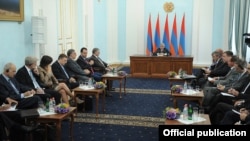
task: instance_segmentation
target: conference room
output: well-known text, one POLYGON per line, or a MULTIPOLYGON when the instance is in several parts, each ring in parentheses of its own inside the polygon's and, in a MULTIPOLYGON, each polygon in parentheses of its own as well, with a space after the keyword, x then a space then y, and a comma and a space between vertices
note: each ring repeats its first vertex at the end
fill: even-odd
MULTIPOLYGON (((211 125, 230 124, 231 129, 236 124, 249 124, 249 95, 250 31, 249 10, 250 2, 246 0, 208 0, 204 1, 196 0, 156 0, 61 0, 57 1, 41 0, 0 0, 0 36, 1 42, 0 65, 0 110, 0 140, 51 140, 64 141, 73 140, 77 141, 84 140, 106 140, 113 141, 120 140, 124 141, 133 140, 155 141, 166 139, 159 134, 160 129, 174 127, 171 125, 183 125, 188 129, 192 125, 211 125), (50 99, 55 99, 54 108, 48 108, 50 99), (31 115, 23 116, 22 111, 31 110, 31 115), (20 135, 13 137, 13 133, 20 131, 20 135), (190 108, 189 115, 185 112, 186 108, 190 108), (245 118, 241 119, 241 114, 245 114, 245 118), (33 101, 28 106, 27 101, 33 101), (236 117, 230 119, 225 117, 236 117)), ((213 125, 205 127, 213 129, 213 125)))

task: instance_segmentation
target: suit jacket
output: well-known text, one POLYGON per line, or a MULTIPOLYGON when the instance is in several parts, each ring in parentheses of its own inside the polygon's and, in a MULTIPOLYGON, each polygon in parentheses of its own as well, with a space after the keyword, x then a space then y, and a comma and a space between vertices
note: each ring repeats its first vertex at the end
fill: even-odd
POLYGON ((228 65, 228 64, 224 62, 222 61, 224 60, 220 59, 215 67, 211 72, 209 75, 211 77, 225 76, 231 69, 228 65))
POLYGON ((88 62, 90 61, 86 58, 85 59, 80 55, 76 61, 78 64, 84 70, 84 69, 87 69, 91 71, 92 66, 88 62), (86 60, 85 60, 86 59, 86 60))
POLYGON ((247 71, 239 78, 241 79, 234 81, 235 82, 231 84, 233 85, 227 86, 225 87, 224 92, 228 92, 229 89, 232 88, 238 91, 242 91, 243 90, 243 86, 249 81, 249 75, 247 71))
POLYGON ((228 86, 226 85, 230 86, 235 82, 233 81, 237 81, 239 75, 241 75, 234 69, 236 68, 232 68, 228 73, 228 74, 223 77, 219 77, 219 80, 216 80, 214 83, 214 85, 216 85, 220 83, 221 85, 225 85, 228 86))
POLYGON ((168 55, 172 55, 171 54, 168 49, 164 48, 162 52, 160 48, 156 48, 158 49, 153 53, 153 55, 157 55, 157 53, 167 53, 168 55))
POLYGON ((77 62, 73 60, 70 58, 68 58, 68 60, 65 66, 65 67, 71 75, 73 75, 78 78, 84 77, 85 76, 86 78, 87 75, 85 73, 77 63, 77 62))
POLYGON ((70 77, 71 78, 72 77, 68 71, 65 67, 66 66, 62 66, 61 68, 61 66, 58 61, 55 61, 52 65, 52 71, 55 77, 60 80, 60 79, 68 81, 70 77), (67 77, 62 68, 62 67, 64 67, 66 72, 68 75, 68 77, 67 77))
POLYGON ((10 78, 12 82, 15 86, 16 88, 20 93, 18 94, 15 93, 15 91, 9 82, 5 79, 3 75, 1 73, 0 78, 0 94, 3 100, 4 99, 5 99, 9 97, 15 100, 20 101, 21 99, 21 93, 27 92, 26 91, 32 90, 32 88, 25 86, 21 84, 14 78, 10 78))
POLYGON ((93 66, 92 66, 95 72, 106 73, 106 67, 109 65, 107 63, 99 58, 99 59, 97 57, 93 55, 89 58, 89 60, 93 60, 94 62, 93 66), (100 59, 100 62, 99 60, 100 59))
POLYGON ((40 79, 44 84, 46 88, 55 88, 58 84, 59 83, 55 76, 54 76, 53 72, 49 73, 41 67, 39 66, 38 68, 40 79))
POLYGON ((236 98, 239 99, 249 99, 250 101, 250 74, 247 81, 249 82, 245 83, 244 84, 243 88, 239 94, 236 98))
MULTIPOLYGON (((29 74, 29 73, 25 67, 26 66, 24 66, 20 68, 17 72, 15 76, 16 80, 20 83, 25 85, 33 89, 35 89, 35 87, 31 78, 29 74)), ((35 78, 38 84, 41 88, 45 87, 44 85, 40 80, 39 76, 37 74, 33 73, 33 75, 35 78)))

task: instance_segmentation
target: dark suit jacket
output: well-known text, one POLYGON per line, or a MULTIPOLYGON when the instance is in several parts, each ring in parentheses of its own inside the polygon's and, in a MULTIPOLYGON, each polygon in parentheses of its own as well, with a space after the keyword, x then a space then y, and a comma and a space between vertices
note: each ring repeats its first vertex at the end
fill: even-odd
MULTIPOLYGON (((52 65, 52 71, 55 77, 59 80, 61 79, 64 80, 68 81, 68 79, 61 66, 58 61, 55 61, 52 65)), ((66 68, 63 66, 65 69, 65 70, 69 77, 70 79, 72 77, 66 68)))
MULTIPOLYGON (((20 83, 25 85, 33 89, 35 89, 35 87, 29 74, 26 68, 25 67, 24 65, 23 67, 18 70, 15 76, 16 80, 20 83)), ((35 78, 40 87, 43 88, 44 86, 44 84, 40 81, 40 77, 34 73, 33 74, 33 75, 35 78)))
POLYGON ((172 55, 171 54, 168 49, 164 48, 162 52, 160 48, 156 48, 158 49, 153 53, 153 55, 157 55, 157 53, 167 53, 168 55, 172 55))
POLYGON ((245 82, 243 88, 237 97, 237 99, 249 99, 250 101, 250 84, 248 87, 248 85, 250 82, 250 77, 248 77, 248 81, 246 84, 245 82), (246 90, 243 94, 243 92, 246 88, 246 90))
POLYGON ((224 92, 228 92, 229 89, 232 88, 238 91, 242 91, 244 87, 244 86, 248 81, 249 83, 249 76, 248 72, 245 72, 240 78, 240 79, 235 81, 232 85, 233 86, 226 86, 224 90, 224 92))
POLYGON ((209 75, 211 77, 225 76, 231 69, 228 65, 227 63, 223 62, 223 61, 221 58, 218 63, 217 63, 215 67, 211 72, 209 75))
POLYGON ((93 66, 92 66, 95 72, 106 73, 106 68, 108 65, 105 61, 101 60, 103 62, 101 63, 93 54, 89 59, 89 60, 93 60, 94 62, 93 66))
POLYGON ((87 70, 92 71, 92 66, 88 63, 89 61, 89 59, 85 58, 87 60, 83 60, 85 59, 80 55, 77 60, 76 62, 77 62, 80 67, 84 70, 85 69, 89 69, 87 70))
POLYGON ((12 98, 13 99, 18 101, 21 100, 21 93, 23 93, 27 91, 32 90, 32 88, 25 86, 19 83, 15 78, 11 78, 11 80, 12 82, 20 93, 19 95, 15 93, 15 91, 9 83, 4 77, 1 73, 0 78, 0 95, 2 95, 2 98, 5 99, 8 97, 12 98))
POLYGON ((83 75, 87 76, 86 75, 79 65, 78 65, 76 61, 75 61, 70 58, 68 58, 68 60, 65 66, 65 67, 71 75, 82 75, 85 76, 83 75))

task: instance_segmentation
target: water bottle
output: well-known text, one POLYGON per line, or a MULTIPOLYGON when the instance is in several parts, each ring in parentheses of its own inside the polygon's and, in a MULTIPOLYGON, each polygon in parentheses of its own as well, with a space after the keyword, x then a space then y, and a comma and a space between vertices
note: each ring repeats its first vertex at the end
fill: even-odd
POLYGON ((56 105, 55 99, 53 96, 52 101, 52 103, 54 110, 56 105))
POLYGON ((183 88, 184 92, 187 92, 187 81, 185 81, 184 84, 184 90, 183 88))
POLYGON ((49 112, 54 112, 54 109, 52 97, 49 102, 49 112))
POLYGON ((188 120, 192 120, 193 113, 193 109, 191 104, 189 104, 188 111, 188 120))
POLYGON ((188 105, 186 104, 185 103, 184 107, 182 115, 183 115, 183 119, 186 120, 188 119, 188 105))
POLYGON ((92 78, 89 78, 88 83, 88 87, 91 88, 92 86, 92 78))
POLYGON ((49 107, 50 99, 48 97, 45 105, 46 109, 46 112, 49 112, 49 107))

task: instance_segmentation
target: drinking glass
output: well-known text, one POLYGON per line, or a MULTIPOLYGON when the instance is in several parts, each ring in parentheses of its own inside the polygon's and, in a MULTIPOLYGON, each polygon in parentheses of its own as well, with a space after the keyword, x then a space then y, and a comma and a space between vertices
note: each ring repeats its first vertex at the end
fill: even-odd
POLYGON ((196 85, 196 90, 197 92, 201 90, 200 89, 199 85, 196 85))
POLYGON ((202 108, 199 108, 199 112, 198 115, 199 113, 198 117, 200 118, 203 118, 204 116, 204 108, 200 107, 202 108))
POLYGON ((198 121, 199 114, 199 110, 198 107, 193 107, 193 116, 192 114, 193 118, 192 116, 193 121, 196 121, 194 122, 198 121))
POLYGON ((80 87, 84 87, 84 85, 83 81, 79 81, 80 86, 79 84, 80 87))

